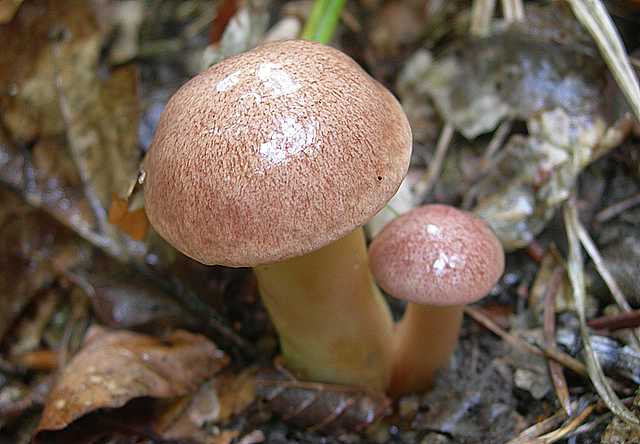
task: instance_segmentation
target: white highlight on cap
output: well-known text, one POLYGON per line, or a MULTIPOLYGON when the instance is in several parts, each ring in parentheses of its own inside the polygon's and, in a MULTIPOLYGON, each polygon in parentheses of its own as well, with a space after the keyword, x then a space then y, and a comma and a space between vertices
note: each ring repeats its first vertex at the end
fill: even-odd
POLYGON ((257 67, 256 75, 266 88, 271 89, 271 95, 275 97, 293 93, 299 89, 300 87, 286 71, 282 69, 281 65, 273 63, 262 63, 257 67))
POLYGON ((454 269, 463 264, 463 258, 457 254, 449 255, 442 252, 439 252, 438 258, 433 262, 432 266, 435 272, 436 276, 440 277, 446 273, 447 269, 454 269))
POLYGON ((440 234, 441 229, 437 225, 431 224, 426 224, 426 229, 427 233, 433 236, 436 236, 440 234))
POLYGON ((227 91, 239 83, 240 71, 238 70, 227 76, 216 84, 216 92, 225 92, 227 91))
POLYGON ((259 153, 269 162, 275 165, 288 162, 292 157, 299 153, 304 152, 308 154, 316 148, 316 142, 317 124, 312 121, 305 124, 300 122, 294 117, 289 116, 284 118, 281 122, 279 130, 272 132, 268 141, 261 144, 259 148, 259 153))

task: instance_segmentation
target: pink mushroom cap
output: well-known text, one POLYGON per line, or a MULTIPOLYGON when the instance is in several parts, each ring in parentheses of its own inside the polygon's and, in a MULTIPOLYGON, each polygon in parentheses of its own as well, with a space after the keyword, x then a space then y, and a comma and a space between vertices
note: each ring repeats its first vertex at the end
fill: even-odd
POLYGON ((406 116, 395 97, 345 54, 328 46, 300 39, 266 44, 221 62, 190 80, 173 95, 163 112, 145 163, 145 208, 151 224, 160 235, 183 253, 203 263, 233 266, 252 266, 275 262, 312 252, 348 234, 377 213, 396 192, 408 168, 412 145, 411 130, 406 116))
POLYGON ((504 271, 504 255, 503 248, 493 232, 484 221, 471 213, 445 205, 433 204, 417 208, 401 216, 386 226, 371 244, 369 252, 372 273, 380 286, 388 293, 397 298, 421 304, 445 306, 470 304, 485 296, 495 284, 504 271))

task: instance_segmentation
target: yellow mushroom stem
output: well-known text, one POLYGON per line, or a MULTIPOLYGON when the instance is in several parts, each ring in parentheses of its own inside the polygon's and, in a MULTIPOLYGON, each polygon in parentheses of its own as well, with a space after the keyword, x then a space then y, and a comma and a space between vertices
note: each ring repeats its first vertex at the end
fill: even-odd
POLYGON ((363 230, 359 228, 345 237, 309 254, 268 265, 262 265, 254 268, 262 298, 278 333, 285 365, 303 380, 353 385, 377 391, 384 391, 389 381, 391 368, 391 348, 393 324, 389 309, 374 283, 369 269, 367 252, 363 230))
POLYGON ((423 305, 409 302, 404 315, 398 324, 394 333, 393 350, 393 361, 392 376, 388 392, 394 396, 398 396, 409 393, 426 391, 430 388, 433 382, 435 371, 447 365, 457 343, 463 316, 463 305, 443 306, 423 305))

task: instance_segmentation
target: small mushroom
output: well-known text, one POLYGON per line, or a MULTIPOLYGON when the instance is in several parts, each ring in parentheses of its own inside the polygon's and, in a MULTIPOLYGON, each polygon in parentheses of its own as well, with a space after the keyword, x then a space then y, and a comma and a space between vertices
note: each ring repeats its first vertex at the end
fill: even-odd
POLYGON ((285 364, 303 379, 355 385, 383 391, 390 375, 392 321, 388 309, 371 278, 362 225, 391 199, 407 171, 412 143, 408 121, 396 99, 348 56, 328 46, 307 41, 293 40, 270 43, 221 62, 186 83, 169 101, 163 113, 145 163, 145 195, 148 218, 158 233, 183 253, 203 263, 240 267, 254 267, 262 299, 278 332, 285 364))
POLYGON ((408 302, 404 317, 397 326, 394 336, 394 361, 389 392, 394 395, 426 390, 431 386, 435 371, 447 364, 457 342, 463 314, 463 306, 476 301, 488 293, 504 271, 504 253, 500 243, 487 224, 473 214, 449 206, 433 204, 417 208, 401 216, 386 226, 371 244, 369 252, 372 272, 379 285, 390 295, 408 302))

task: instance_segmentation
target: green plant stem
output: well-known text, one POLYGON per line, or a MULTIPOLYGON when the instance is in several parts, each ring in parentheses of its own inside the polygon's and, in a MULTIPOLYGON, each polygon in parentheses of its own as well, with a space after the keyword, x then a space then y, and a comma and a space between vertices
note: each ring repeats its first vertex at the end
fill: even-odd
POLYGON ((329 43, 332 38, 340 18, 341 12, 346 2, 345 0, 316 0, 309 18, 302 33, 301 38, 308 40, 316 41, 325 44, 329 43))

